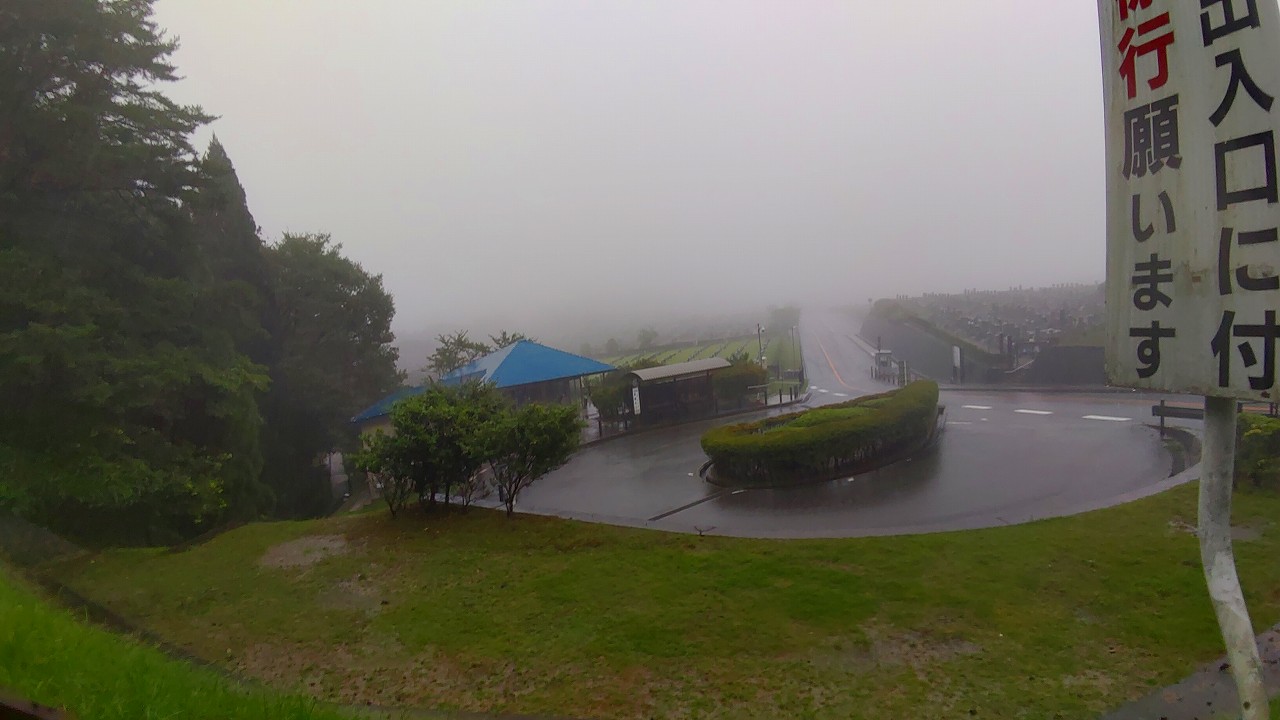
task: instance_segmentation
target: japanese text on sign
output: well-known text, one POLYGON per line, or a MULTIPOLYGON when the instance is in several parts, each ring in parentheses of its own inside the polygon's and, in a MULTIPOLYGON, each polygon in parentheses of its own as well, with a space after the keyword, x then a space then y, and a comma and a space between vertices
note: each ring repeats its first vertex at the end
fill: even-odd
POLYGON ((1115 385, 1258 399, 1275 399, 1277 344, 1280 340, 1280 184, 1277 179, 1275 94, 1280 88, 1280 43, 1274 42, 1280 23, 1275 0, 1099 0, 1106 107, 1108 191, 1108 376, 1115 385))

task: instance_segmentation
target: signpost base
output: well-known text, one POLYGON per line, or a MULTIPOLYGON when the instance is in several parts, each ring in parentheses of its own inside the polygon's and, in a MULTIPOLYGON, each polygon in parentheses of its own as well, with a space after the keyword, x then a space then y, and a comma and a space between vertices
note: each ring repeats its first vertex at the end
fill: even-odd
POLYGON ((1231 512, 1237 412, 1236 400, 1229 398, 1205 397, 1203 459, 1199 492, 1199 538, 1202 563, 1210 596, 1226 646, 1229 664, 1239 693, 1243 720, 1269 720, 1268 701, 1257 644, 1238 578, 1231 542, 1231 512))

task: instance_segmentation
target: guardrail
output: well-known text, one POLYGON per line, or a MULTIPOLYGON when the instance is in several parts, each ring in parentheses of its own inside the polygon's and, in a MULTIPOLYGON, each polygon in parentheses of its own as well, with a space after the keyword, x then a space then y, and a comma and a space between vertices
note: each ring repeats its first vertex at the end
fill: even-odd
MULTIPOLYGON (((1160 419, 1160 430, 1162 438, 1165 432, 1165 418, 1181 419, 1204 420, 1204 410, 1202 406, 1191 407, 1168 405, 1164 399, 1151 407, 1152 416, 1160 419)), ((1276 417, 1280 408, 1280 403, 1268 403, 1265 413, 1271 417, 1276 417)), ((1237 413, 1245 412, 1246 407, 1245 402, 1237 402, 1237 413)))

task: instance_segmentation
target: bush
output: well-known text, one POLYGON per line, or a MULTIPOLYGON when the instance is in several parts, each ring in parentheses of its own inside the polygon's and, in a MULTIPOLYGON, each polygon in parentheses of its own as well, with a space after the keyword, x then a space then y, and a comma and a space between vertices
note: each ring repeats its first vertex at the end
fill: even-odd
POLYGON ((729 367, 715 371, 713 375, 713 387, 716 396, 722 400, 729 401, 739 401, 748 394, 750 387, 767 384, 767 372, 763 367, 751 362, 733 364, 729 367))
POLYGON ((1235 469, 1235 485, 1276 491, 1280 489, 1280 419, 1250 414, 1241 414, 1237 426, 1237 439, 1235 469))
POLYGON ((628 374, 635 370, 659 366, 661 364, 646 358, 629 363, 620 364, 616 370, 608 373, 588 386, 588 395, 602 420, 614 422, 622 419, 627 413, 626 408, 631 404, 631 387, 628 374))
POLYGON ((917 449, 928 440, 936 423, 938 388, 933 381, 918 381, 901 389, 812 410, 715 428, 704 434, 701 446, 714 463, 718 476, 734 484, 761 486, 813 481, 840 476, 881 459, 917 449))

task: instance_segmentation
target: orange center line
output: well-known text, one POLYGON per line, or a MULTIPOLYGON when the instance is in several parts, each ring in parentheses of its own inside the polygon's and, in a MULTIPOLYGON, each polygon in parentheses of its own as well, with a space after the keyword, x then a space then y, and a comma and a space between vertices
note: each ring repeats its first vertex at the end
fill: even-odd
POLYGON ((840 385, 849 390, 860 391, 859 389, 849 385, 844 381, 835 366, 820 339, 818 339, 819 347, 831 370, 840 385))

